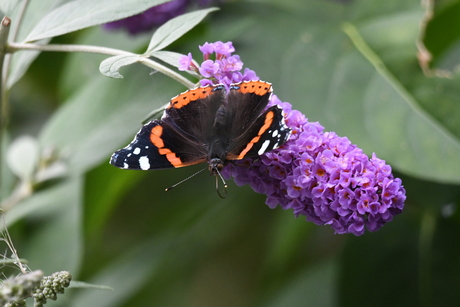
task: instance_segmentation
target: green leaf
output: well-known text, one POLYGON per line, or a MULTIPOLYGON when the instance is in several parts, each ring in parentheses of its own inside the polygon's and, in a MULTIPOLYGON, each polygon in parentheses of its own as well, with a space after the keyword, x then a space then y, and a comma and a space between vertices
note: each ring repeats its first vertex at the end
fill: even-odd
POLYGON ((74 296, 67 306, 90 306, 97 302, 97 307, 102 307, 121 306, 122 303, 127 301, 132 295, 143 288, 148 280, 158 267, 164 257, 165 247, 170 245, 162 240, 149 240, 146 242, 132 247, 125 253, 116 258, 114 262, 100 270, 89 282, 93 284, 98 284, 107 285, 111 287, 115 290, 112 294, 105 291, 89 291, 81 292, 74 296))
POLYGON ((295 306, 315 306, 332 307, 337 306, 338 300, 338 293, 336 283, 335 281, 338 274, 338 267, 337 260, 333 259, 319 264, 316 264, 314 268, 308 268, 303 270, 294 278, 280 290, 273 293, 268 303, 263 305, 270 307, 295 306))
POLYGON ((7 153, 7 157, 8 165, 14 174, 23 180, 28 181, 31 179, 38 164, 39 158, 39 147, 38 142, 35 138, 28 136, 23 136, 18 138, 11 144, 7 153))
POLYGON ((109 77, 114 78, 124 78, 119 72, 120 67, 121 68, 138 62, 141 56, 137 55, 119 55, 108 58, 101 62, 99 69, 101 73, 109 77))
MULTIPOLYGON (((22 41, 33 29, 40 20, 49 12, 60 5, 71 0, 50 0, 48 1, 28 1, 27 7, 21 21, 21 27, 20 25, 16 41, 22 41)), ((19 51, 13 54, 7 84, 7 88, 11 88, 24 74, 30 65, 41 52, 26 50, 24 51, 19 51)), ((20 11, 17 6, 16 9, 11 17, 13 23, 17 22, 20 17, 20 11)), ((45 39, 38 42, 38 44, 47 44, 50 39, 45 39)), ((10 37, 11 39, 11 32, 10 37)))
POLYGON ((113 291, 115 290, 111 287, 104 285, 98 285, 84 282, 80 281, 74 281, 72 280, 70 284, 69 288, 83 288, 88 289, 107 290, 113 291))
MULTIPOLYGON (((50 274, 57 271, 66 270, 76 275, 79 269, 82 255, 81 217, 82 193, 82 178, 78 177, 74 177, 62 183, 53 198, 47 197, 47 202, 55 202, 57 206, 52 210, 51 214, 45 217, 40 221, 34 216, 36 224, 33 233, 28 234, 25 246, 21 249, 20 256, 23 256, 29 260, 29 266, 35 269, 43 270, 45 274, 50 274)), ((33 203, 34 196, 27 200, 33 203)), ((9 211, 6 216, 8 221, 9 211)), ((22 203, 16 206, 21 207, 22 203)))
POLYGON ((168 0, 130 0, 122 1, 102 0, 97 1, 89 0, 76 0, 64 4, 55 9, 45 16, 41 20, 25 40, 28 42, 35 41, 68 33, 89 27, 125 18, 142 12, 151 7, 158 5, 168 0))
MULTIPOLYGON (((92 79, 97 72, 97 69, 100 64, 107 56, 97 54, 81 53, 70 53, 63 69, 63 73, 60 77, 61 82, 60 91, 61 97, 67 98, 70 94, 78 90, 87 80, 92 79)), ((82 45, 96 45, 123 50, 134 53, 139 50, 143 50, 151 37, 151 35, 145 34, 146 35, 129 36, 125 33, 120 31, 108 32, 101 27, 94 27, 83 32, 74 43, 82 45)))
POLYGON ((182 36, 194 27, 206 17, 210 12, 218 10, 218 8, 210 8, 196 11, 181 15, 175 18, 170 20, 160 27, 154 34, 152 38, 145 54, 150 55, 151 52, 160 50, 164 48, 172 43, 182 36))
POLYGON ((65 184, 59 184, 49 188, 35 192, 32 196, 23 200, 20 204, 16 205, 9 210, 5 216, 6 225, 9 226, 14 224, 20 220, 32 216, 35 218, 46 218, 59 210, 63 205, 62 201, 67 193, 69 193, 70 189, 69 184, 63 183, 65 184))
POLYGON ((20 2, 21 1, 15 0, 2 0, 0 3, 0 13, 1 11, 4 15, 5 16, 11 16, 13 12, 20 2))

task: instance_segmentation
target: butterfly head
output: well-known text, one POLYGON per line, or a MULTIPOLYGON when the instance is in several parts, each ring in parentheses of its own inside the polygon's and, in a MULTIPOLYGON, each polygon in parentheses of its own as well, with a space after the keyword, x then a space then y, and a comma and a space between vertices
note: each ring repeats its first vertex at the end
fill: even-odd
POLYGON ((216 190, 218 194, 221 198, 226 198, 227 194, 227 185, 225 181, 220 172, 223 168, 224 166, 224 162, 222 159, 218 158, 213 158, 209 161, 209 164, 208 168, 210 172, 210 174, 216 176, 216 190), (223 184, 223 192, 222 194, 219 188, 219 178, 222 180, 223 184))

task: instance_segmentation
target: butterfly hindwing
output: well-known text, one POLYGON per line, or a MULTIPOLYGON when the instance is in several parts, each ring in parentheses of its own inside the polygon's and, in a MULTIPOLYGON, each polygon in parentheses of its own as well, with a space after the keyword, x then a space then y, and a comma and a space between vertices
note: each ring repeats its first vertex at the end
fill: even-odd
POLYGON ((260 116, 259 116, 243 135, 231 144, 232 149, 228 153, 227 160, 237 160, 245 158, 253 158, 261 155, 266 152, 270 151, 277 148, 286 142, 289 138, 292 130, 285 125, 283 110, 278 105, 274 105, 267 110, 260 116))
POLYGON ((229 139, 234 143, 240 143, 249 132, 249 128, 254 124, 256 120, 261 114, 268 104, 272 91, 271 84, 263 81, 247 81, 231 85, 230 90, 227 97, 228 101, 227 107, 229 119, 232 125, 228 132, 229 139))

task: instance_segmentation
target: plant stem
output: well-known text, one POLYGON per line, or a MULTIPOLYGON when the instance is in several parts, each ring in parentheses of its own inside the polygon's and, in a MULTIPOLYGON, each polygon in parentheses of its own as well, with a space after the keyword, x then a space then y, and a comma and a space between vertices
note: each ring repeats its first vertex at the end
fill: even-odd
POLYGON ((8 116, 7 115, 7 101, 6 78, 6 70, 4 66, 7 43, 10 28, 11 20, 5 16, 2 20, 0 24, 0 188, 2 185, 2 177, 3 171, 2 167, 3 165, 4 139, 8 116))
MULTIPOLYGON (((121 55, 138 55, 133 53, 117 49, 87 45, 76 45, 54 44, 42 45, 27 43, 9 43, 6 48, 7 52, 12 53, 21 50, 35 50, 42 51, 65 52, 80 52, 102 54, 114 56, 121 55)), ((195 84, 189 81, 189 80, 165 66, 146 57, 140 56, 139 62, 162 73, 189 88, 195 87, 195 84)))
POLYGON ((0 26, 0 71, 1 75, 0 88, 0 134, 3 134, 3 131, 6 126, 7 116, 6 111, 7 113, 6 106, 7 106, 6 101, 6 70, 4 67, 5 56, 7 52, 8 45, 7 41, 8 39, 11 22, 9 18, 5 16, 2 20, 0 26))

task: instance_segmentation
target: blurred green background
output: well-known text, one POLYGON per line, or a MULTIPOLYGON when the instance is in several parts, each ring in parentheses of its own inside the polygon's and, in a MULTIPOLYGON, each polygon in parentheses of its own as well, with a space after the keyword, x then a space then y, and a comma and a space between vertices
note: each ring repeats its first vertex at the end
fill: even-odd
MULTIPOLYGON (((261 79, 272 83, 276 95, 331 131, 348 138, 370 155, 374 152, 392 166, 396 176, 401 177, 408 194, 404 212, 379 231, 361 236, 336 235, 326 226, 319 227, 279 208, 272 210, 266 206, 264 196, 229 182, 228 197, 223 200, 216 195, 213 178, 204 172, 167 193, 163 190, 203 167, 148 172, 120 170, 108 164, 110 154, 130 141, 149 112, 163 105, 186 88, 174 81, 139 64, 121 69, 124 79, 111 79, 99 74, 98 65, 108 56, 89 54, 42 52, 9 93, 10 124, 3 138, 1 198, 8 199, 19 180, 9 169, 5 157, 12 143, 26 135, 36 138, 25 143, 37 145, 43 159, 50 151, 65 170, 64 175, 44 182, 28 197, 6 210, 6 223, 20 257, 27 259, 32 270, 41 269, 48 275, 59 270, 69 270, 77 280, 110 286, 115 290, 69 289, 48 306, 446 306, 460 306, 460 215, 458 209, 460 194, 460 78, 456 68, 460 60, 460 0, 426 1, 424 6, 417 0, 351 0, 347 1, 307 0, 261 0, 257 1, 227 1, 195 28, 166 49, 185 54, 192 51, 197 62, 201 60, 198 45, 216 41, 232 41, 245 66, 256 71, 261 79), (423 43, 432 54, 432 62, 424 63, 425 75, 417 56, 423 43), (449 78, 439 77, 441 69, 449 71, 449 78)), ((53 38, 52 44, 83 44, 105 46, 140 53, 145 50, 154 31, 133 37, 121 31, 108 32, 97 25, 86 29, 53 38)), ((68 1, 44 1, 39 9, 36 0, 30 2, 22 37, 52 8, 68 1)), ((29 50, 14 55, 18 61, 29 50)))

